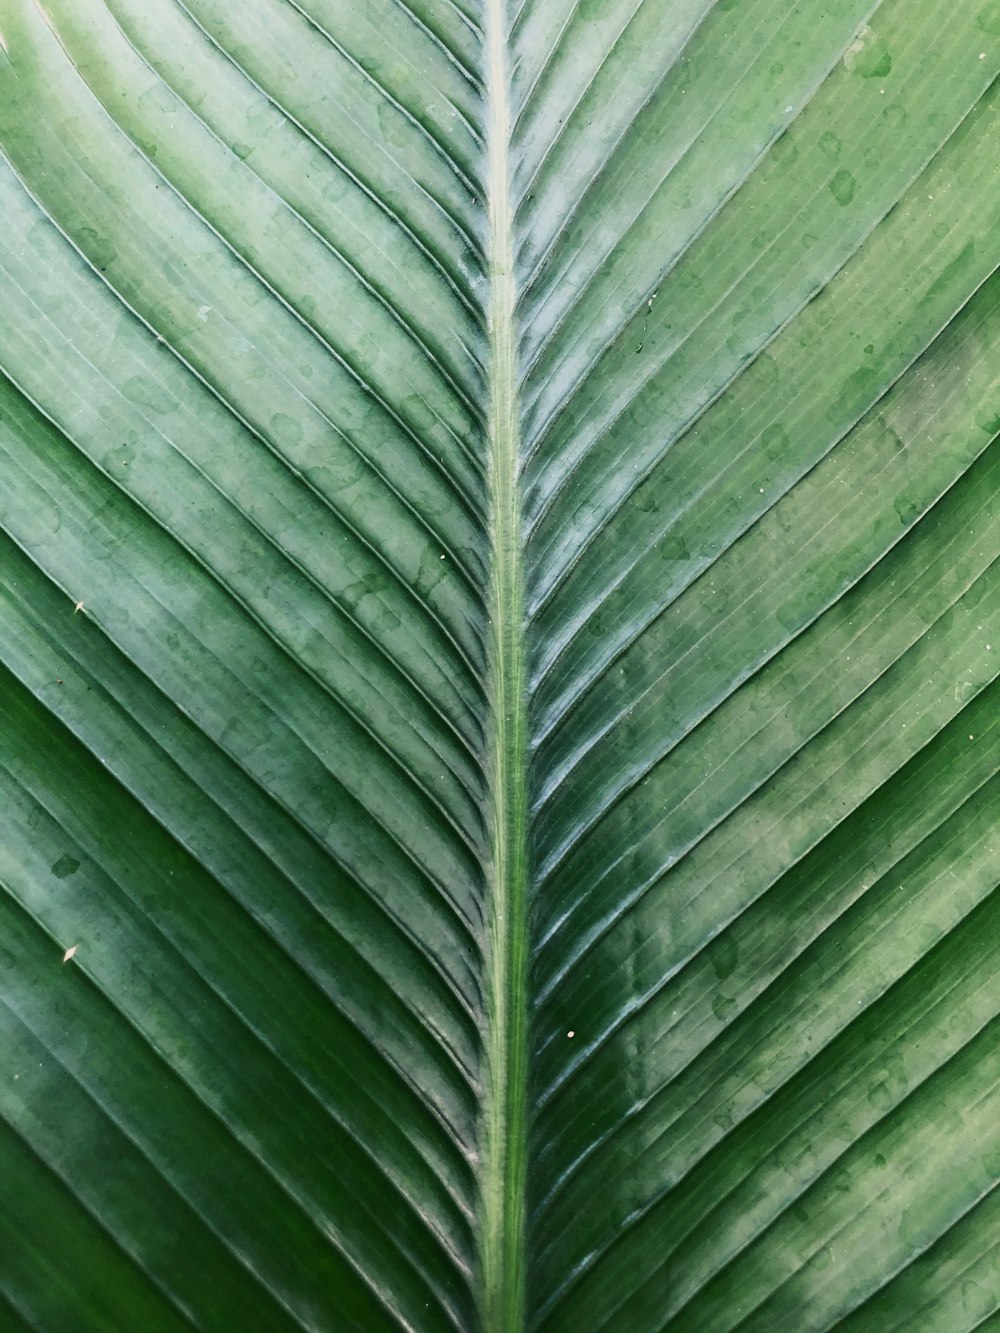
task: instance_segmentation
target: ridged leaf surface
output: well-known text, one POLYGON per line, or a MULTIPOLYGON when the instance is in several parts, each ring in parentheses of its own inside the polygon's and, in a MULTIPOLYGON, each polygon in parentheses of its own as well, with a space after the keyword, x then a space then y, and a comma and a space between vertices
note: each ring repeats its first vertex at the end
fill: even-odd
POLYGON ((658 1333, 988 1329, 1000 1320, 1000 710, 1000 4, 935 0, 145 0, 0 0, 0 803, 0 1180, 0 1328, 155 1333, 185 1329, 658 1333))

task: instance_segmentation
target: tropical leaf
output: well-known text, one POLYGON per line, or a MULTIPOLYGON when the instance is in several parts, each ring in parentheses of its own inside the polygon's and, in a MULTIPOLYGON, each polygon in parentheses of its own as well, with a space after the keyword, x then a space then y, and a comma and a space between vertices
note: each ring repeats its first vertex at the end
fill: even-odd
POLYGON ((246 0, 0 0, 0 452, 3 761, 0 1327, 51 1330, 587 1330, 964 1330, 1000 1326, 1000 853, 995 838, 1000 778, 1000 339, 999 4, 921 0, 246 0))

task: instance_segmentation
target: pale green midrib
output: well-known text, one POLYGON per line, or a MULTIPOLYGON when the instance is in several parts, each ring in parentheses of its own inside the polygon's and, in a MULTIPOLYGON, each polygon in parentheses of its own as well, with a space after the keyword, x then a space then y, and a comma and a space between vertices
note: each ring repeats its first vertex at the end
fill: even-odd
POLYGON ((486 0, 485 34, 488 173, 488 272, 490 519, 492 549, 490 699, 492 714, 490 767, 491 841, 486 1057, 487 1063, 482 1129, 481 1314, 485 1333, 517 1333, 524 1327, 527 1046, 527 988, 526 717, 524 690, 521 508, 518 479, 519 427, 516 372, 515 290, 510 189, 510 113, 507 56, 506 0, 486 0))

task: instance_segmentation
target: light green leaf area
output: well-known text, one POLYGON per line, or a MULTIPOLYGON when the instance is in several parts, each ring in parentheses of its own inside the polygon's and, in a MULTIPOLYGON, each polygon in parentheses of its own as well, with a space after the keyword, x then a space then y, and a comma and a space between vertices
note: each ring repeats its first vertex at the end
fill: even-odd
POLYGON ((0 1330, 486 1333, 963 1333, 1000 1327, 1000 211, 1000 3, 902 0, 0 0, 0 1181, 0 1330))

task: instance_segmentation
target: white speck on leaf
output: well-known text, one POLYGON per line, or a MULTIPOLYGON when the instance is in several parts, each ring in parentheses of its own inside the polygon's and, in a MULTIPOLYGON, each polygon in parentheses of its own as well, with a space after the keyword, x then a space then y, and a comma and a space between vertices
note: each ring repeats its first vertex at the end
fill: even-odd
POLYGON ((82 600, 76 603, 74 607, 74 614, 84 610, 84 604, 82 600))
POLYGON ((568 1030, 566 1036, 570 1039, 574 1038, 575 1034, 575 1030, 568 1030))
POLYGON ((73 945, 65 950, 62 961, 65 964, 73 958, 77 951, 78 945, 73 945))

